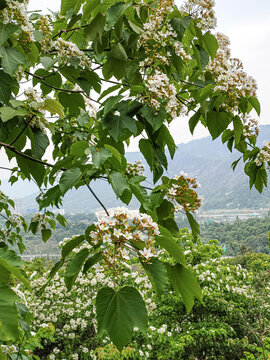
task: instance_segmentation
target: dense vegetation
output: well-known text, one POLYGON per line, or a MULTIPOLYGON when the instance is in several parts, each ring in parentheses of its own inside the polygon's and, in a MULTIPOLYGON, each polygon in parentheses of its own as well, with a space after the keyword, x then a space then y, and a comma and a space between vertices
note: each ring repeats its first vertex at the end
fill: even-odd
MULTIPOLYGON (((71 291, 66 290, 62 271, 51 281, 45 292, 40 293, 39 289, 46 281, 46 268, 44 260, 35 260, 27 266, 26 271, 30 274, 33 293, 25 291, 26 301, 34 316, 33 327, 34 332, 29 334, 23 345, 26 353, 34 354, 42 359, 58 360, 63 359, 75 359, 86 360, 90 359, 105 360, 149 359, 156 360, 184 360, 205 359, 212 360, 269 359, 270 351, 270 314, 269 287, 270 275, 268 271, 270 266, 270 256, 265 254, 248 254, 232 259, 221 259, 222 250, 214 239, 204 245, 199 238, 195 239, 183 228, 177 241, 182 246, 190 268, 200 284, 204 298, 204 304, 196 301, 192 310, 188 307, 188 315, 183 303, 173 292, 172 287, 168 281, 164 292, 154 295, 149 281, 146 275, 148 269, 137 267, 132 272, 128 267, 121 277, 130 285, 137 285, 146 302, 149 313, 149 334, 141 333, 137 327, 131 342, 120 353, 113 345, 105 334, 97 336, 96 328, 94 299, 99 288, 111 282, 106 276, 103 268, 99 268, 97 278, 92 270, 87 276, 79 275, 71 291)), ((173 259, 164 253, 163 259, 173 263, 173 259)), ((9 348, 11 354, 15 349, 9 348)))
POLYGON ((232 223, 220 223, 213 222, 201 225, 201 232, 203 240, 207 241, 211 239, 217 239, 221 246, 226 246, 226 255, 232 256, 249 251, 264 253, 269 254, 270 226, 270 217, 263 218, 253 218, 243 221, 237 220, 232 223))

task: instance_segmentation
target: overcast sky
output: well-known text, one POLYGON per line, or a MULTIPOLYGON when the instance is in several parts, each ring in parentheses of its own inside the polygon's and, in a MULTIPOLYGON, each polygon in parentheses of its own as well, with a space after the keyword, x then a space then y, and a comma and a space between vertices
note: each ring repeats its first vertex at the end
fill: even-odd
MULTIPOLYGON (((216 31, 222 32, 230 37, 232 56, 240 58, 243 62, 245 71, 256 79, 258 86, 258 97, 261 103, 262 113, 261 112, 260 124, 270 124, 270 112, 269 108, 270 96, 270 70, 267 64, 270 58, 270 0, 260 0, 255 4, 254 0, 216 0, 216 5, 215 9, 217 18, 217 27, 216 31)), ((177 144, 183 142, 187 142, 193 139, 208 135, 208 132, 202 127, 197 128, 193 137, 190 134, 188 128, 188 120, 183 118, 175 120, 170 127, 177 144)), ((46 12, 46 9, 59 10, 61 2, 60 0, 30 0, 29 5, 29 9, 34 10, 40 9, 46 12)), ((4 158, 3 153, 0 153, 0 166, 7 166, 7 162, 4 158)), ((128 150, 138 150, 135 142, 133 147, 128 150)), ((6 177, 7 173, 0 172, 0 177, 6 177)), ((181 6, 182 0, 177 0, 176 3, 181 6)))

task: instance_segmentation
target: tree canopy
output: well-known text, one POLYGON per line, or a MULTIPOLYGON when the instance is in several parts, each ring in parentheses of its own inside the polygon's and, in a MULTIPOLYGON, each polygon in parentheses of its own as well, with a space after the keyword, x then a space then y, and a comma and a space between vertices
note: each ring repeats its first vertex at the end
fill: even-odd
POLYGON ((61 267, 65 266, 65 283, 69 292, 80 271, 87 275, 87 271, 98 264, 106 269, 110 283, 98 292, 96 302, 98 328, 100 332, 107 331, 115 345, 120 349, 130 341, 134 326, 146 331, 147 315, 145 305, 138 290, 119 281, 120 275, 129 265, 125 262, 131 260, 140 263, 157 293, 163 293, 166 277, 170 280, 177 296, 181 297, 188 312, 192 308, 195 298, 202 299, 200 287, 186 264, 182 248, 175 240, 180 234, 174 218, 176 211, 185 212, 195 238, 200 233, 199 227, 193 215, 202 202, 196 193, 197 181, 184 174, 177 174, 171 179, 163 175, 167 167, 167 149, 172 159, 176 146, 168 125, 180 117, 189 122, 191 134, 199 122, 207 128, 213 139, 220 137, 231 152, 233 148, 239 151, 239 160, 233 163, 233 169, 242 158, 251 183, 260 193, 267 184, 266 166, 270 159, 270 143, 266 143, 262 149, 256 146, 257 122, 252 116, 253 112, 260 114, 260 105, 256 95, 256 81, 245 73, 241 61, 231 57, 228 38, 220 33, 213 35, 216 22, 212 1, 185 0, 178 9, 171 0, 152 1, 80 0, 62 0, 60 12, 46 15, 26 11, 26 1, 0 0, 0 147, 16 165, 10 167, 10 183, 16 182, 19 178, 33 180, 41 190, 37 200, 40 210, 28 226, 22 217, 12 214, 13 202, 0 192, 0 209, 6 221, 6 229, 1 232, 0 253, 0 340, 4 342, 19 341, 24 330, 22 324, 23 312, 18 308, 19 297, 10 286, 11 276, 29 287, 28 281, 21 269, 23 263, 20 258, 10 247, 17 244, 20 252, 24 252, 23 231, 41 232, 44 243, 50 238, 56 220, 64 227, 65 219, 60 215, 55 216, 48 208, 60 206, 62 198, 69 189, 85 186, 104 210, 104 214, 99 221, 89 225, 85 232, 64 243, 61 259, 52 270, 48 282, 61 267), (141 203, 138 213, 124 208, 109 210, 105 199, 98 199, 90 184, 97 179, 107 181, 117 196, 127 207, 133 196, 141 203), (153 176, 153 186, 147 183, 140 163, 128 164, 125 154, 129 142, 138 137, 140 150, 149 166, 153 176), (167 263, 158 258, 164 250, 173 256, 174 263, 167 263))

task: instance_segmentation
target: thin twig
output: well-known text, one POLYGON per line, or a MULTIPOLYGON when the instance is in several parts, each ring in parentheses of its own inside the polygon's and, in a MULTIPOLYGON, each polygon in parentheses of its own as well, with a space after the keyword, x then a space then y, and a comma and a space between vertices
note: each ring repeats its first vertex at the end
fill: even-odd
POLYGON ((84 176, 82 176, 82 178, 87 187, 92 194, 98 202, 101 205, 105 212, 107 216, 110 216, 108 211, 105 206, 97 196, 92 189, 89 184, 86 180, 84 176))
POLYGON ((33 114, 30 119, 26 124, 25 126, 17 136, 9 145, 13 145, 20 137, 26 129, 33 118, 34 116, 33 114))
POLYGON ((100 102, 94 99, 89 97, 85 92, 86 91, 80 90, 69 90, 57 87, 49 84, 46 81, 45 82, 43 77, 36 75, 27 71, 24 72, 27 73, 27 74, 33 76, 33 77, 38 79, 45 85, 55 90, 68 93, 79 93, 83 94, 89 99, 92 101, 97 102, 95 103, 101 104, 100 102))

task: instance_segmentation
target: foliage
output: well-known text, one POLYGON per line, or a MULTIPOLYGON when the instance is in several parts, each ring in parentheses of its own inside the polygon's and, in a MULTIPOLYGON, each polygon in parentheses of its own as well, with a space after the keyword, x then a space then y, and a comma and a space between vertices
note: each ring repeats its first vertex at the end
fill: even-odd
MULTIPOLYGON (((70 294, 81 270, 85 273, 95 270, 98 277, 98 266, 108 269, 108 282, 97 294, 97 316, 99 334, 106 330, 120 351, 132 338, 134 326, 144 330, 148 321, 142 296, 133 284, 123 281, 122 274, 129 258, 142 264, 157 293, 163 291, 168 277, 176 293, 190 312, 195 298, 202 300, 201 291, 197 281, 186 263, 181 246, 174 241, 179 232, 174 216, 176 210, 185 212, 195 239, 200 231, 192 213, 201 204, 194 190, 195 180, 179 174, 172 179, 162 176, 168 165, 165 149, 173 158, 176 147, 168 126, 176 117, 188 114, 191 134, 199 122, 207 128, 213 139, 220 137, 231 152, 233 147, 239 151, 252 186, 261 192, 267 184, 266 166, 269 161, 269 144, 264 145, 263 150, 256 146, 257 122, 249 116, 253 108, 260 115, 260 106, 256 96, 256 82, 243 71, 241 62, 230 57, 229 42, 226 36, 210 33, 216 24, 212 1, 203 2, 197 8, 196 1, 186 1, 179 10, 171 0, 136 2, 62 0, 60 12, 44 16, 36 12, 27 14, 24 1, 6 0, 1 2, 0 23, 1 66, 0 71, 0 145, 9 159, 17 164, 11 170, 10 183, 16 182, 19 178, 33 180, 41 190, 37 200, 40 211, 32 218, 28 229, 34 234, 40 232, 44 243, 49 239, 56 225, 54 214, 46 209, 51 206, 60 206, 63 197, 70 189, 85 186, 103 208, 104 216, 87 228, 85 233, 76 236, 63 245, 61 258, 51 271, 48 282, 52 281, 58 270, 65 264, 64 282, 70 294), (126 209, 108 210, 101 199, 96 196, 91 187, 94 179, 102 179, 108 182, 119 199, 128 206, 133 196, 140 202, 140 212, 133 214, 126 209), (126 147, 133 137, 140 137, 139 147, 153 175, 153 188, 145 186, 145 177, 140 174, 132 175, 125 156, 126 147), (162 258, 164 249, 173 257, 173 264, 162 258), (32 81, 32 88, 20 92, 25 81, 32 81), (133 316, 127 316, 126 307, 133 316)), ((6 213, 9 232, 2 234, 1 249, 1 265, 4 269, 4 278, 1 282, 5 295, 0 298, 8 300, 0 314, 4 317, 6 306, 13 311, 10 317, 1 321, 0 342, 7 342, 21 338, 26 331, 19 317, 28 312, 15 307, 17 296, 11 288, 10 273, 26 286, 27 282, 21 272, 23 264, 8 246, 21 239, 16 225, 11 225, 5 197, 1 195, 1 208, 6 213), (10 322, 13 329, 2 334, 10 322)), ((55 218, 64 227, 65 220, 59 213, 55 218)), ((76 292, 72 304, 81 300, 76 292)), ((20 217, 19 222, 23 226, 24 220, 20 217)), ((52 289, 45 294, 52 296, 52 289)))
POLYGON ((261 219, 249 219, 244 221, 242 220, 236 220, 232 223, 219 223, 213 222, 201 225, 201 229, 202 235, 205 240, 216 239, 220 242, 221 246, 226 246, 226 255, 233 256, 249 251, 260 252, 269 254, 269 242, 268 238, 269 228, 269 216, 261 219))
MULTIPOLYGON (((187 258, 188 265, 193 271, 201 286, 204 297, 204 305, 197 301, 188 315, 183 304, 172 290, 172 285, 167 281, 164 293, 160 296, 153 295, 150 282, 141 268, 137 266, 137 272, 129 270, 121 274, 121 281, 129 286, 136 286, 145 301, 149 314, 149 332, 145 334, 135 327, 135 333, 130 344, 120 353, 105 334, 97 335, 97 325, 94 315, 96 310, 95 301, 96 295, 103 286, 110 286, 110 279, 106 277, 106 270, 98 265, 88 273, 88 277, 79 274, 71 291, 66 290, 64 282, 64 273, 62 272, 52 279, 45 292, 40 294, 39 288, 47 281, 47 275, 40 276, 33 268, 32 263, 27 267, 31 272, 33 293, 25 292, 29 308, 33 310, 34 319, 33 326, 36 333, 52 323, 55 328, 54 338, 47 339, 46 345, 43 339, 37 346, 31 347, 32 354, 43 359, 95 359, 137 359, 193 359, 197 358, 220 359, 260 358, 263 351, 267 354, 270 320, 268 291, 269 287, 269 274, 264 267, 258 268, 256 264, 261 259, 259 254, 250 257, 250 267, 248 271, 238 263, 232 264, 232 259, 221 259, 222 250, 214 240, 204 245, 200 239, 195 239, 183 228, 177 241, 182 246, 187 258)), ((161 257, 171 263, 175 260, 164 252, 161 257)), ((270 260, 269 255, 265 255, 264 263, 269 266, 270 260)), ((33 338, 27 340, 33 345, 33 338)), ((27 341, 24 346, 29 348, 27 341)), ((34 266, 38 267, 35 259, 34 266)), ((38 336, 33 333, 34 339, 38 336)))

